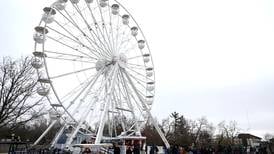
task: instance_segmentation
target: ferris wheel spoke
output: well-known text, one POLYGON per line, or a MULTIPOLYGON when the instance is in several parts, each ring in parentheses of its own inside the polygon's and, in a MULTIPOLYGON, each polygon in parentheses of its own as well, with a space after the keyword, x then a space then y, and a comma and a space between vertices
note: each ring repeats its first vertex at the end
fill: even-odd
MULTIPOLYGON (((75 27, 82 35, 83 33, 82 31, 79 27, 74 21, 66 10, 64 10, 65 12, 69 17, 68 17, 61 12, 62 11, 57 10, 63 17, 64 18, 69 22, 65 24, 64 25, 64 26, 68 24, 69 23, 75 27)), ((62 24, 61 24, 57 21, 55 19, 55 23, 56 21, 59 26, 61 25, 62 26, 62 24)))
MULTIPOLYGON (((118 90, 117 91, 114 91, 114 93, 115 93, 117 97, 119 97, 120 103, 123 99, 121 98, 128 98, 126 96, 126 92, 124 88, 120 88, 124 86, 119 84, 122 84, 122 80, 120 76, 120 71, 118 75, 118 81, 120 82, 117 83, 118 90), (119 89, 120 94, 119 92, 119 95, 117 94, 118 92, 119 89)), ((118 105, 122 106, 121 103, 118 105)))
MULTIPOLYGON (((74 88, 68 92, 61 98, 62 102, 64 102, 75 95, 76 94, 77 94, 72 100, 67 108, 68 110, 72 104, 73 105, 78 98, 80 96, 77 96, 82 94, 82 91, 86 90, 88 86, 93 82, 91 81, 94 81, 96 77, 96 75, 93 75, 91 76, 83 82, 78 85, 76 85, 78 86, 74 88)), ((80 103, 82 103, 81 101, 80 103)))
MULTIPOLYGON (((95 40, 94 35, 97 35, 94 33, 95 34, 90 33, 93 32, 92 27, 91 29, 90 25, 85 18, 81 12, 78 5, 77 4, 73 5, 75 4, 72 4, 73 6, 81 17, 84 22, 86 25, 90 34, 92 37, 95 43, 96 41, 95 42, 96 38, 95 40)), ((96 42, 96 44, 100 49, 102 47, 99 47, 99 46, 96 42)), ((103 45, 105 44, 100 44, 103 45)), ((102 52, 101 54, 103 54, 102 52)))
MULTIPOLYGON (((106 40, 104 35, 103 34, 102 30, 101 29, 99 25, 98 27, 98 23, 89 4, 86 2, 86 6, 87 5, 92 17, 94 24, 95 22, 95 27, 97 35, 96 35, 94 31, 93 32, 99 41, 100 41, 101 45, 103 45, 105 48, 108 48, 106 51, 108 51, 110 52, 109 53, 110 55, 111 53, 111 51, 109 51, 109 50, 109 47, 107 47, 105 45, 106 42, 106 45, 108 46, 108 44, 106 40), (105 42, 104 44, 99 36, 99 31, 104 41, 105 42)), ((103 20, 102 22, 104 22, 103 20)))
POLYGON ((97 72, 97 74, 90 80, 86 86, 82 88, 83 89, 79 91, 79 92, 73 99, 70 103, 68 107, 66 108, 70 108, 81 95, 86 91, 86 94, 84 94, 83 98, 81 98, 80 102, 76 108, 73 112, 73 116, 81 106, 86 98, 88 96, 91 89, 95 84, 95 83, 98 79, 100 77, 100 73, 102 72, 97 72))
POLYGON ((80 60, 76 59, 62 58, 48 56, 47 58, 52 59, 59 60, 63 61, 61 60, 70 61, 76 62, 87 63, 94 64, 95 62, 80 60))
POLYGON ((140 56, 136 56, 127 58, 128 62, 130 60, 133 60, 137 58, 143 58, 143 56, 141 54, 140 56))
MULTIPOLYGON (((141 81, 130 74, 128 72, 129 76, 130 76, 135 80, 137 84, 141 86, 143 89, 144 90, 146 90, 146 86, 145 85, 141 83, 143 81, 139 82, 141 81)), ((148 93, 153 94, 152 92, 148 91, 147 90, 148 93)), ((139 91, 141 92, 140 89, 139 91)), ((143 96, 145 96, 144 94, 143 96)))
POLYGON ((118 38, 119 34, 118 36, 120 28, 120 23, 119 25, 120 21, 120 16, 118 16, 117 20, 116 29, 115 27, 116 31, 116 39, 114 47, 115 47, 115 51, 119 52, 117 47, 118 45, 118 40, 119 36, 118 38))
MULTIPOLYGON (((126 77, 130 83, 131 86, 137 97, 140 101, 142 104, 144 110, 149 117, 152 117, 152 115, 147 104, 145 103, 145 99, 140 95, 133 83, 126 72, 124 72, 124 73, 126 77)), ((152 119, 153 120, 152 122, 154 126, 159 134, 161 138, 164 142, 167 147, 171 147, 170 146, 163 133, 155 121, 152 119)))
POLYGON ((128 41, 132 39, 130 34, 125 35, 125 32, 124 32, 120 41, 117 46, 117 51, 120 51, 122 46, 126 41, 127 43, 127 39, 128 41), (130 38, 128 38, 129 35, 130 38))
POLYGON ((153 79, 151 79, 146 76, 142 74, 127 66, 126 68, 130 71, 131 71, 137 75, 138 75, 145 78, 146 79, 151 80, 153 79))
POLYGON ((143 111, 144 109, 137 100, 139 99, 134 97, 136 96, 134 96, 131 92, 130 95, 132 99, 135 103, 136 106, 142 115, 143 117, 143 111))
POLYGON ((118 95, 118 90, 121 90, 120 87, 116 87, 118 88, 114 88, 113 95, 114 99, 116 103, 116 107, 119 108, 120 106, 120 109, 122 105, 121 102, 122 102, 121 91, 120 92, 118 95))
MULTIPOLYGON (((140 79, 139 79, 133 75, 131 73, 127 72, 129 75, 130 76, 134 79, 137 83, 142 85, 143 84, 141 83, 146 84, 146 81, 144 81, 140 79)), ((145 87, 145 86, 144 85, 144 87, 145 87)))
POLYGON ((127 62, 128 65, 134 66, 134 68, 141 69, 145 70, 147 68, 143 65, 135 64, 127 62))
POLYGON ((63 34, 52 28, 48 26, 47 27, 52 30, 61 35, 70 39, 76 43, 77 43, 81 46, 87 48, 92 54, 98 58, 98 52, 95 50, 90 49, 88 46, 81 42, 79 38, 74 35, 68 30, 58 22, 56 20, 57 25, 59 26, 74 38, 75 39, 69 38, 71 37, 64 35, 66 34, 63 34))
POLYGON ((92 61, 93 60, 98 60, 93 58, 91 60, 91 58, 87 56, 81 56, 83 55, 79 56, 81 55, 72 54, 63 52, 56 51, 44 50, 44 52, 50 54, 57 55, 56 59, 57 58, 71 57, 74 58, 86 59, 90 61, 91 63, 92 61))
MULTIPOLYGON (((81 45, 83 45, 80 41, 79 43, 79 39, 77 40, 76 36, 75 39, 72 38, 58 31, 53 28, 49 27, 51 26, 47 26, 45 27, 55 32, 55 33, 59 33, 58 34, 63 36, 63 37, 67 38, 72 41, 81 45)), ((71 35, 73 35, 69 32, 62 26, 62 27, 65 31, 71 35)))
MULTIPOLYGON (((126 79, 124 78, 123 73, 124 72, 120 71, 120 75, 122 79, 122 82, 121 82, 123 86, 122 86, 125 92, 127 100, 127 103, 130 108, 133 112, 132 113, 133 118, 135 121, 136 123, 137 121, 136 116, 134 112, 134 108, 130 98, 130 96, 132 96, 132 93, 129 88, 127 82, 126 84, 126 79)), ((138 105, 138 103, 135 104, 138 105)), ((132 97, 133 98, 134 100, 134 97, 132 97)))
MULTIPOLYGON (((102 29, 105 30, 106 35, 109 42, 109 44, 108 42, 109 48, 111 48, 111 44, 110 37, 108 34, 109 34, 107 30, 105 25, 106 25, 103 15, 102 10, 101 8, 98 0, 96 0, 97 2, 97 6, 98 6, 101 18, 102 22, 103 20, 102 29)), ((112 51, 114 51, 113 48, 112 51)), ((109 8, 109 5, 108 6, 109 8)))
POLYGON ((51 77, 49 78, 51 79, 55 79, 67 76, 74 74, 80 73, 83 72, 90 70, 94 70, 96 68, 94 67, 89 67, 91 68, 87 68, 75 71, 71 72, 58 75, 51 77))
MULTIPOLYGON (((124 43, 126 47, 133 38, 136 39, 136 37, 134 35, 133 37, 131 33, 128 33, 127 36, 131 38, 129 39, 124 40, 124 37, 121 41, 121 42, 120 46, 121 48, 124 43)), ((128 27, 127 25, 128 29, 130 29, 129 25, 128 27)), ((138 40, 136 40, 136 41, 137 41, 138 40)))
MULTIPOLYGON (((88 8, 92 16, 93 22, 95 23, 95 27, 97 34, 93 31, 94 30, 90 28, 89 31, 92 31, 93 33, 96 37, 99 42, 100 42, 101 46, 103 46, 108 53, 110 55, 111 55, 111 51, 112 51, 110 47, 109 46, 108 42, 106 40, 104 35, 102 31, 98 25, 98 23, 95 18, 93 14, 92 8, 91 10, 89 3, 88 5, 86 1, 86 3, 88 8), (99 28, 99 32, 100 32, 103 39, 105 43, 103 43, 99 36, 98 32, 98 28, 99 28)), ((105 21, 102 21, 102 25, 104 22, 105 21)))
MULTIPOLYGON (((88 84, 89 80, 88 79, 86 80, 83 82, 82 82, 71 90, 65 94, 63 94, 65 95, 61 98, 62 102, 66 102, 66 100, 67 100, 71 97, 83 87, 84 87, 85 84, 88 84)), ((91 77, 93 77, 92 75, 91 77)))
POLYGON ((128 102, 130 102, 130 104, 128 104, 132 109, 133 107, 131 103, 130 94, 133 92, 129 91, 129 90, 128 86, 126 81, 128 81, 124 78, 123 73, 123 71, 120 71, 120 75, 121 81, 122 86, 121 86, 124 92, 125 97, 126 97, 128 102))
POLYGON ((129 68, 134 69, 137 70, 135 69, 142 71, 143 69, 144 71, 146 67, 141 68, 137 66, 131 65, 126 67, 128 67, 129 68))
POLYGON ((67 43, 64 43, 52 37, 48 36, 46 37, 60 44, 73 50, 82 54, 83 55, 84 55, 92 59, 98 60, 97 59, 97 58, 92 57, 86 53, 81 51, 78 49, 66 44, 67 43))
MULTIPOLYGON (((118 38, 118 36, 119 35, 121 36, 119 37, 120 38, 120 42, 122 42, 124 39, 125 35, 129 36, 128 35, 129 31, 127 31, 125 30, 124 26, 123 26, 123 30, 121 30, 122 28, 119 27, 119 28, 120 29, 116 30, 117 34, 116 32, 118 38), (124 32, 120 33, 119 32, 118 30, 119 30, 123 31, 124 32), (127 34, 125 33, 127 32, 127 34)), ((119 50, 118 49, 119 43, 119 39, 118 40, 117 38, 116 46, 118 52, 119 50)))
POLYGON ((126 47, 123 49, 125 50, 124 54, 128 54, 134 51, 136 52, 136 48, 137 49, 135 44, 130 45, 132 46, 126 47))
MULTIPOLYGON (((131 73, 124 71, 125 72, 126 72, 127 76, 130 77, 131 77, 131 79, 134 79, 136 83, 146 90, 146 86, 144 84, 148 83, 142 80, 137 78, 133 75, 131 73)), ((139 93, 143 94, 141 95, 145 97, 146 95, 142 93, 141 91, 137 89, 139 92, 139 93)), ((153 94, 151 91, 147 91, 148 93, 153 94)), ((130 81, 134 82, 132 80, 130 81)))
MULTIPOLYGON (((114 45, 113 29, 112 22, 112 18, 110 6, 109 1, 108 2, 108 11, 109 9, 108 14, 109 12, 109 17, 110 23, 109 22, 110 25, 110 29, 109 27, 110 31, 109 29, 110 32, 108 33, 111 33, 112 47, 113 52, 116 52, 114 45)), ((111 45, 111 40, 110 43, 111 45)))
POLYGON ((121 48, 126 47, 127 44, 128 46, 128 43, 133 39, 131 38, 124 40, 121 42, 121 45, 120 43, 118 49, 120 52, 121 48))
MULTIPOLYGON (((133 96, 131 97, 134 98, 134 96, 131 94, 135 93, 137 97, 140 101, 143 107, 147 108, 146 109, 148 108, 144 101, 145 101, 145 99, 146 95, 139 91, 135 85, 134 84, 130 77, 129 78, 128 72, 124 71, 121 73, 125 74, 123 76, 124 78, 126 78, 129 83, 125 85, 127 86, 131 85, 130 86, 134 92, 133 93, 129 93, 133 96), (125 77, 124 76, 125 75, 126 76, 125 77)), ((138 106, 138 103, 137 104, 138 106)))
MULTIPOLYGON (((98 47, 102 50, 98 45, 97 45, 96 40, 93 40, 85 33, 83 31, 73 19, 69 13, 64 9, 65 12, 70 19, 69 19, 66 17, 67 20, 70 21, 73 26, 77 28, 75 29, 78 29, 80 32, 90 44, 90 45, 94 47, 93 44, 97 46, 98 47)), ((102 56, 106 56, 108 55, 104 55, 102 56)))

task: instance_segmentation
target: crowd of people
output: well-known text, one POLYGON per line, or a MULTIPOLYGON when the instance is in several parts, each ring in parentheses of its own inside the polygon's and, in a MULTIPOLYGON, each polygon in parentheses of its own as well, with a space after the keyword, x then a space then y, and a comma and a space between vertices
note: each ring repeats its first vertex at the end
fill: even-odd
POLYGON ((199 147, 199 148, 191 146, 182 146, 174 145, 176 146, 171 146, 171 148, 169 149, 165 149, 165 153, 168 154, 272 154, 271 148, 266 146, 251 147, 237 146, 222 146, 220 145, 216 147, 209 146, 207 147, 199 147))
MULTIPOLYGON (((141 142, 127 142, 125 143, 127 144, 123 145, 117 143, 113 143, 113 146, 108 149, 115 154, 127 153, 125 154, 156 154, 160 153, 169 154, 272 154, 272 150, 270 146, 264 145, 259 146, 255 147, 233 146, 227 145, 229 146, 201 146, 197 147, 193 146, 186 146, 172 145, 169 149, 165 148, 165 146, 161 147, 161 148, 155 145, 146 145, 141 142)), ((85 148, 83 152, 83 154, 91 154, 92 152, 89 148, 85 148)))

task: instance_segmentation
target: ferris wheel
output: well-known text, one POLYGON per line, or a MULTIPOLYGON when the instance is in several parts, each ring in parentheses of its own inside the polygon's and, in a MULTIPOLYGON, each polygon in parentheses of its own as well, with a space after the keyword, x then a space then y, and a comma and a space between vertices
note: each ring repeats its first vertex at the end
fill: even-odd
MULTIPOLYGON (((120 3, 115 0, 57 0, 51 6, 43 8, 43 14, 41 20, 35 29, 35 33, 33 37, 35 42, 32 65, 37 71, 39 77, 38 81, 40 86, 37 90, 38 94, 47 98, 51 108, 49 111, 51 119, 51 123, 47 129, 34 144, 38 144, 43 137, 47 134, 54 125, 61 121, 62 126, 51 143, 52 148, 56 145, 61 136, 66 132, 67 138, 64 144, 69 148, 78 143, 77 136, 93 136, 95 141, 91 144, 98 145, 102 144, 104 140, 131 137, 145 138, 140 133, 142 126, 148 118, 152 118, 150 111, 153 103, 155 88, 155 78, 153 62, 148 44, 142 31, 137 23, 131 15, 120 3)), ((156 128, 168 148, 170 146, 156 123, 152 120, 156 128)))

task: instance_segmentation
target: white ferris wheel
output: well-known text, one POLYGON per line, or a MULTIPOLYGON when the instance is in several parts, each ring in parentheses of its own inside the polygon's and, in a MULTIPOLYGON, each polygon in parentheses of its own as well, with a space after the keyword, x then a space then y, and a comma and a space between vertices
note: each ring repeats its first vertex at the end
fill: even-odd
MULTIPOLYGON (((136 138, 145 139, 140 132, 141 127, 151 115, 150 111, 153 103, 155 87, 155 78, 153 62, 148 44, 143 33, 137 23, 131 15, 120 3, 115 0, 57 0, 52 5, 44 8, 42 18, 35 30, 34 39, 35 43, 32 66, 36 69, 39 77, 38 81, 40 86, 37 90, 38 94, 46 98, 50 104, 50 112, 51 122, 48 128, 35 143, 37 145, 56 123, 61 122, 62 126, 51 143, 52 148, 56 145, 62 134, 67 133, 68 137, 65 142, 66 147, 71 148, 74 144, 79 144, 78 137, 94 137, 94 145, 101 145, 105 140, 129 138, 131 137, 136 138), (128 120, 132 122, 125 122, 128 120)), ((157 124, 153 122, 156 128, 168 148, 170 146, 157 124)))

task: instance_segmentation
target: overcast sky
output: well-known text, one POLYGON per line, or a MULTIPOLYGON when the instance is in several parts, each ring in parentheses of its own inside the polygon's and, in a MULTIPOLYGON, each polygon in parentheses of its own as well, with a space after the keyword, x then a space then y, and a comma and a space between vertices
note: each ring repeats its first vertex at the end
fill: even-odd
MULTIPOLYGON (((173 0, 166 1, 151 0, 119 0, 133 15, 142 28, 149 42, 155 65, 157 86, 156 91, 156 99, 153 108, 153 114, 161 119, 167 117, 171 112, 176 111, 184 115, 188 118, 194 119, 205 116, 216 125, 223 120, 236 120, 243 130, 262 136, 268 132, 274 133, 274 13, 274 2, 270 0, 173 0)), ((29 54, 33 51, 34 43, 32 39, 33 29, 40 20, 43 7, 51 4, 54 0, 9 0, 1 2, 0 9, 0 49, 1 56, 6 55, 17 57, 29 54)))

